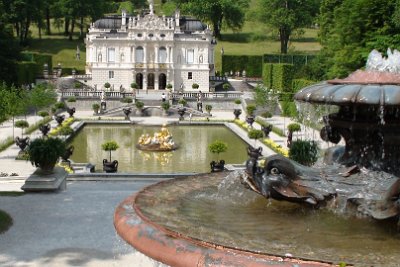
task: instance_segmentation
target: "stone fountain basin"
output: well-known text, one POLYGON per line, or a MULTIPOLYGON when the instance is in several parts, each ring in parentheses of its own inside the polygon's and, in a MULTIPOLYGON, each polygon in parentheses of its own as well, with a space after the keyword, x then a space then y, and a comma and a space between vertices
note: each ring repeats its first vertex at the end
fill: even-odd
POLYGON ((114 225, 119 235, 136 249, 152 258, 172 266, 236 266, 234 262, 242 266, 329 266, 343 262, 365 266, 380 264, 384 266, 396 266, 400 259, 397 249, 399 238, 396 228, 390 223, 383 222, 379 224, 372 220, 338 216, 333 212, 325 210, 317 210, 296 204, 266 199, 251 191, 244 189, 236 172, 219 173, 198 175, 166 181, 153 185, 126 199, 117 207, 114 217, 114 225))

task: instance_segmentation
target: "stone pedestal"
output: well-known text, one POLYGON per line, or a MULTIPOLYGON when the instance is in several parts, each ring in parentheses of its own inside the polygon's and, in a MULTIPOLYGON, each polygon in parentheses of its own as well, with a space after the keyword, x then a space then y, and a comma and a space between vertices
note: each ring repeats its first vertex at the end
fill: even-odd
POLYGON ((25 183, 21 188, 23 190, 27 192, 37 192, 48 191, 48 192, 52 191, 65 190, 66 188, 66 178, 68 174, 64 169, 59 167, 55 167, 52 173, 44 173, 39 167, 33 174, 29 176, 25 183))

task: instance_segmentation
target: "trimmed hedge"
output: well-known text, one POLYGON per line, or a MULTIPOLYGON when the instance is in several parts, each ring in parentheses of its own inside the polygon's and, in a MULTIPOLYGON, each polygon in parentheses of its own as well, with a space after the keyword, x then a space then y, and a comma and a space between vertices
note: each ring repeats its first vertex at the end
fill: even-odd
POLYGON ((33 62, 28 62, 24 61, 22 62, 17 62, 16 66, 17 72, 17 82, 19 85, 26 84, 34 83, 37 75, 36 75, 39 70, 39 67, 37 63, 33 62))
POLYGON ((292 81, 294 73, 294 65, 288 64, 274 64, 273 68, 272 69, 272 89, 277 91, 280 92, 291 92, 292 81))
POLYGON ((306 65, 317 56, 312 54, 311 55, 293 54, 264 54, 263 58, 263 62, 266 63, 277 63, 279 64, 284 63, 296 65, 306 65))
POLYGON ((233 71, 234 72, 238 71, 242 72, 244 69, 246 72, 246 77, 262 77, 263 61, 263 56, 254 56, 244 55, 240 56, 230 55, 222 55, 222 73, 233 71))
POLYGON ((264 85, 265 86, 268 88, 272 88, 272 74, 273 64, 264 64, 263 67, 262 77, 264 85))
POLYGON ((49 72, 51 71, 52 67, 52 55, 48 54, 35 53, 29 52, 23 52, 21 53, 23 60, 23 61, 36 62, 41 69, 42 71, 43 69, 44 64, 47 64, 48 66, 49 72))
POLYGON ((317 82, 305 79, 293 79, 292 82, 292 92, 296 93, 297 92, 306 87, 312 85, 316 83, 317 82))

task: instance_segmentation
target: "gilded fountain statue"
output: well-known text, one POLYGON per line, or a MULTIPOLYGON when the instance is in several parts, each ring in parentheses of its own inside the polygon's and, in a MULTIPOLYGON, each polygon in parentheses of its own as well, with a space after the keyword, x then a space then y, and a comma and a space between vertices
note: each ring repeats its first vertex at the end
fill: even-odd
POLYGON ((159 132, 155 132, 152 136, 146 133, 140 136, 138 141, 137 148, 144 151, 170 151, 174 150, 178 148, 177 144, 173 140, 172 136, 166 127, 166 125, 163 125, 160 130, 159 132))

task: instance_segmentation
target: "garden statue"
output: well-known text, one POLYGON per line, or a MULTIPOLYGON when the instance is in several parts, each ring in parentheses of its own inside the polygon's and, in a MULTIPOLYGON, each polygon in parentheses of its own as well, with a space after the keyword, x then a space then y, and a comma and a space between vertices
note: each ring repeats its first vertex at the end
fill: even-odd
POLYGON ((139 139, 138 141, 137 148, 141 150, 150 151, 170 151, 174 150, 178 147, 173 140, 171 135, 165 125, 163 125, 160 131, 161 132, 155 132, 152 137, 148 134, 142 134, 139 139))
POLYGON ((61 155, 61 157, 63 161, 63 162, 67 162, 70 163, 70 160, 69 159, 73 153, 74 149, 74 146, 70 145, 72 146, 67 147, 64 154, 61 155))

